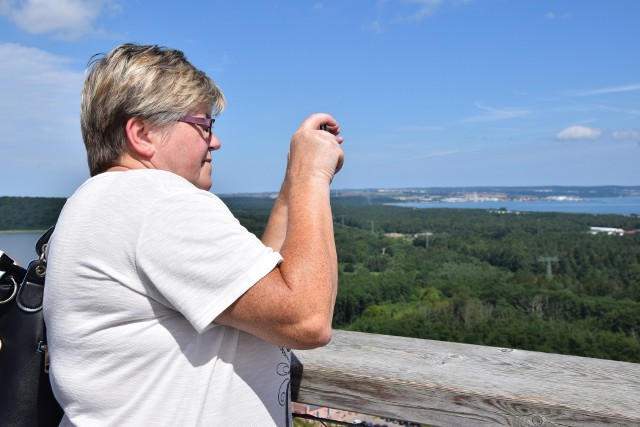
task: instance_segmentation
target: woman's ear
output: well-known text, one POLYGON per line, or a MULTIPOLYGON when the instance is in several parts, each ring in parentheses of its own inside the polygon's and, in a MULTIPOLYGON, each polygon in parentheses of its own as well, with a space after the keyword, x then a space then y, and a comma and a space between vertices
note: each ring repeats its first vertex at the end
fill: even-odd
POLYGON ((152 133, 148 122, 141 118, 137 117, 131 117, 126 124, 125 129, 129 147, 131 150, 142 157, 149 159, 154 155, 156 150, 155 143, 156 142, 154 137, 156 133, 152 133))

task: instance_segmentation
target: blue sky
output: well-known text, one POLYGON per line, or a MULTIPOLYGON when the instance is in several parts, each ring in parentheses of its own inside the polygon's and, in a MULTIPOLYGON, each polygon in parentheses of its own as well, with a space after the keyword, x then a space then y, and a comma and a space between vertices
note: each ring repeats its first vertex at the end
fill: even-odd
POLYGON ((214 127, 223 148, 214 154, 213 192, 221 194, 277 191, 282 180, 290 136, 307 114, 328 111, 342 124, 346 162, 332 184, 337 189, 505 185, 640 185, 640 24, 640 0, 370 0, 284 1, 0 0, 0 195, 67 197, 89 176, 79 129, 79 99, 85 65, 91 56, 128 41, 177 47, 219 84, 228 99, 228 107, 214 127))

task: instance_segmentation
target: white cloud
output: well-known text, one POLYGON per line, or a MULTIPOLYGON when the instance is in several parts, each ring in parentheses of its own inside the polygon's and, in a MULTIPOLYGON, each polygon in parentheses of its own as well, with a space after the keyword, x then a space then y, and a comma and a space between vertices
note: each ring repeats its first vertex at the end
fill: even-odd
POLYGON ((419 21, 436 13, 436 12, 443 2, 443 0, 407 0, 406 3, 413 6, 417 7, 407 15, 401 17, 402 20, 419 21))
POLYGON ((602 131, 598 129, 578 125, 574 125, 567 128, 561 131, 556 135, 556 139, 561 140, 591 139, 598 139, 602 135, 602 131))
POLYGON ((75 61, 69 58, 54 55, 39 49, 11 43, 0 43, 0 91, 3 95, 0 99, 0 108, 4 113, 32 111, 35 113, 49 107, 54 111, 60 111, 60 104, 68 96, 73 94, 75 103, 79 102, 80 89, 83 79, 83 72, 73 70, 75 61))
POLYGON ((631 140, 640 139, 640 131, 632 130, 625 130, 623 131, 614 131, 612 134, 613 138, 619 140, 631 140))
POLYGON ((545 18, 550 21, 558 19, 567 19, 571 17, 571 14, 569 13, 565 13, 561 15, 559 15, 556 13, 552 11, 550 11, 545 14, 545 18))
POLYGON ((416 157, 419 158, 427 158, 444 157, 458 154, 462 151, 458 150, 450 150, 446 151, 436 151, 416 157))
MULTIPOLYGON (((448 4, 454 7, 458 7, 472 2, 474 0, 379 0, 376 4, 377 9, 387 8, 391 9, 395 9, 395 22, 418 22, 432 16, 438 12, 444 5, 448 4)), ((377 32, 382 28, 379 20, 366 25, 365 29, 371 29, 377 32)))
POLYGON ((22 29, 32 34, 52 34, 56 37, 72 40, 77 39, 85 35, 98 32, 93 28, 94 22, 103 9, 111 4, 111 0, 26 0, 22 1, 10 0, 0 0, 0 14, 5 15, 22 29))
POLYGON ((635 109, 623 108, 613 107, 609 105, 596 104, 598 108, 604 110, 622 113, 630 115, 639 116, 640 116, 640 109, 635 109))
POLYGON ((498 121, 526 116, 531 112, 527 109, 514 107, 498 108, 491 107, 475 102, 476 107, 483 111, 483 113, 469 118, 464 121, 469 122, 485 122, 498 121))
POLYGON ((404 125, 406 126, 401 126, 397 128, 397 131, 402 132, 414 132, 419 131, 417 132, 426 131, 437 131, 442 130, 445 128, 443 126, 437 125, 404 125))
POLYGON ((604 94, 616 93, 636 91, 640 90, 640 83, 633 83, 633 84, 595 89, 591 90, 577 91, 570 93, 570 95, 575 96, 588 96, 604 94))
POLYGON ((372 31, 377 34, 383 33, 384 29, 382 22, 378 19, 377 20, 371 21, 365 24, 361 27, 365 30, 372 31))
POLYGON ((0 127, 0 158, 4 161, 0 173, 0 182, 6 183, 0 195, 49 195, 68 196, 87 177, 86 156, 80 133, 79 114, 84 63, 78 64, 72 59, 55 55, 42 50, 15 44, 0 43, 0 127))

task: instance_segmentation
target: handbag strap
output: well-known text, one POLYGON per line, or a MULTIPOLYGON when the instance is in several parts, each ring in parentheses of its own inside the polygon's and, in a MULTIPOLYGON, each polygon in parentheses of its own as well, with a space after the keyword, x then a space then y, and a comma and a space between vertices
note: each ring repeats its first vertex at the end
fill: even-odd
POLYGON ((16 302, 19 308, 23 311, 28 313, 39 312, 42 308, 43 297, 45 282, 46 266, 47 262, 46 255, 46 249, 50 238, 53 232, 55 227, 50 227, 38 240, 36 244, 36 252, 38 255, 38 259, 31 262, 27 268, 26 273, 17 293, 16 302))
POLYGON ((36 268, 36 272, 40 277, 44 277, 46 273, 46 266, 47 262, 46 255, 46 251, 49 240, 54 231, 55 227, 56 226, 52 226, 40 237, 36 243, 35 249, 38 256, 38 265, 34 268, 36 268))
POLYGON ((15 297, 19 288, 19 285, 23 280, 26 274, 26 270, 22 267, 16 264, 14 260, 6 254, 0 251, 0 305, 8 303, 15 297))
POLYGON ((4 273, 13 274, 16 269, 24 269, 16 264, 14 260, 8 255, 0 250, 0 272, 4 273))
POLYGON ((39 311, 41 308, 41 290, 33 290, 34 286, 41 289, 44 285, 44 280, 46 272, 46 251, 47 245, 55 227, 54 225, 44 233, 38 240, 35 247, 38 258, 30 263, 27 269, 20 266, 8 255, 0 250, 0 305, 8 303, 15 298, 18 305, 22 310, 30 312, 39 311))

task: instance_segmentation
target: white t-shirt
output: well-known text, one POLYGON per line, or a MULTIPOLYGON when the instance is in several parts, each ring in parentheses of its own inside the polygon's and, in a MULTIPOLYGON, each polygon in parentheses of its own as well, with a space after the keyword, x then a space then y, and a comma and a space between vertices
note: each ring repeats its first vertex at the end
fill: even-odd
POLYGON ((279 254, 266 247, 234 218, 222 201, 212 194, 198 189, 178 175, 156 169, 102 173, 86 181, 67 202, 59 218, 48 249, 48 265, 44 301, 44 312, 51 358, 51 377, 53 390, 66 414, 61 425, 100 426, 147 426, 290 425, 289 371, 292 353, 236 329, 212 323, 216 317, 282 260, 279 254))

